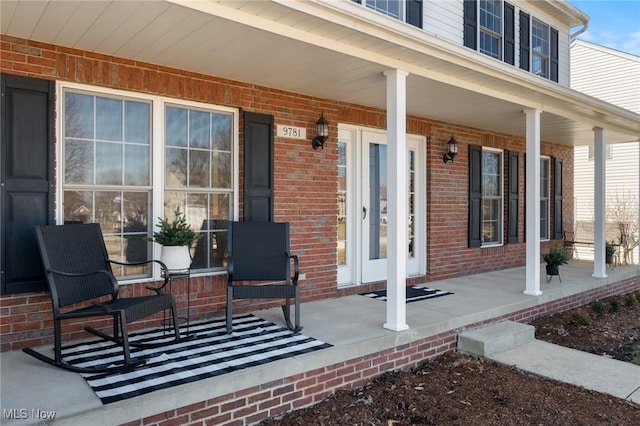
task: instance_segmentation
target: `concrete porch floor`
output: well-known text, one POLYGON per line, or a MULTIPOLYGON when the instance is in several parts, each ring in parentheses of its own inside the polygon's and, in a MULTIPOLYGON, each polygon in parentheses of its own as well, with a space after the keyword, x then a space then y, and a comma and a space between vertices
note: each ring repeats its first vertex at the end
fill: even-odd
MULTIPOLYGON (((562 284, 555 277, 550 284, 545 281, 544 265, 541 265, 541 287, 543 294, 539 296, 524 295, 525 271, 524 267, 426 283, 428 287, 451 291, 453 295, 407 304, 407 322, 410 329, 397 333, 381 327, 386 320, 386 303, 357 295, 334 299, 303 303, 301 310, 303 334, 331 344, 331 348, 159 391, 107 405, 103 405, 84 380, 77 374, 52 367, 19 351, 0 354, 0 403, 3 414, 0 423, 22 425, 42 423, 33 413, 55 412, 55 425, 113 425, 129 422, 284 378, 296 374, 330 365, 435 335, 499 317, 635 277, 640 277, 640 265, 626 266, 607 271, 608 277, 603 279, 592 278, 593 266, 592 262, 574 260, 561 268, 562 284), (6 410, 25 410, 26 419, 7 419, 6 410)), ((280 325, 284 322, 279 308, 255 312, 255 315, 280 325)))

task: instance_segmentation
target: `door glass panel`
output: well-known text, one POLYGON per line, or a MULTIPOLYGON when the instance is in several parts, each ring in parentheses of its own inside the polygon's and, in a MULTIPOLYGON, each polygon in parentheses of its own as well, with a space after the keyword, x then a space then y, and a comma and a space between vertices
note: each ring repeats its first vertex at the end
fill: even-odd
POLYGON ((416 172, 415 167, 415 151, 409 150, 407 154, 408 186, 408 228, 407 232, 408 244, 408 258, 414 258, 414 248, 415 226, 414 222, 415 216, 415 204, 414 202, 416 193, 415 180, 415 176, 416 172))
POLYGON ((338 265, 346 265, 347 253, 347 219, 346 215, 347 183, 347 162, 346 149, 347 147, 345 142, 338 142, 338 192, 337 196, 338 202, 338 224, 337 247, 338 265))
POLYGON ((370 208, 369 233, 369 259, 387 259, 387 183, 386 179, 387 153, 387 145, 371 143, 369 146, 369 177, 370 197, 369 204, 370 208))

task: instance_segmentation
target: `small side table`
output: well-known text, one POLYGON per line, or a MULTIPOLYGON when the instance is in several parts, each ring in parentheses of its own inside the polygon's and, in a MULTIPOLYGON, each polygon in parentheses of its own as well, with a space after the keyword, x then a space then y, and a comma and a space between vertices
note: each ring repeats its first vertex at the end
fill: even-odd
MULTIPOLYGON (((167 276, 169 290, 172 294, 172 286, 173 280, 186 278, 187 282, 187 306, 186 315, 182 317, 178 316, 177 320, 184 320, 186 325, 186 331, 185 336, 190 336, 190 298, 191 294, 190 287, 190 268, 185 270, 169 270, 167 276)), ((164 277, 164 273, 162 276, 164 277)))

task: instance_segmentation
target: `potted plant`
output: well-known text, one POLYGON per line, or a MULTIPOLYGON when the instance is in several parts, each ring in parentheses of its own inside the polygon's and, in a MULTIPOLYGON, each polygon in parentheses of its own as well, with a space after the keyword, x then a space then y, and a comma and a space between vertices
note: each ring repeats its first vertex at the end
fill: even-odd
POLYGON ((191 263, 191 259, 189 250, 193 242, 201 236, 191 228, 187 221, 184 213, 178 207, 174 214, 174 218, 171 222, 166 218, 159 218, 158 231, 154 232, 151 240, 162 245, 161 261, 166 265, 169 270, 185 270, 189 268, 191 263))
POLYGON ((606 263, 612 265, 613 263, 613 258, 615 254, 616 250, 616 246, 613 241, 609 242, 610 241, 606 241, 606 246, 605 250, 606 256, 606 263))
POLYGON ((543 259, 546 263, 546 272, 548 276, 559 275, 559 266, 568 263, 568 257, 565 251, 558 245, 552 245, 547 253, 543 254, 543 259))

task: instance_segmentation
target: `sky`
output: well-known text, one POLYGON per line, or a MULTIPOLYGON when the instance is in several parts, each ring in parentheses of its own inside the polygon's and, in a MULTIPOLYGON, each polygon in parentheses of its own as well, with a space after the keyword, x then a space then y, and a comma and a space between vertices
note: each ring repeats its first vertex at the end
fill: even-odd
MULTIPOLYGON (((591 18, 587 31, 577 37, 580 39, 640 56, 640 0, 570 0, 569 2, 591 18)), ((573 31, 579 29, 574 27, 573 31)))

